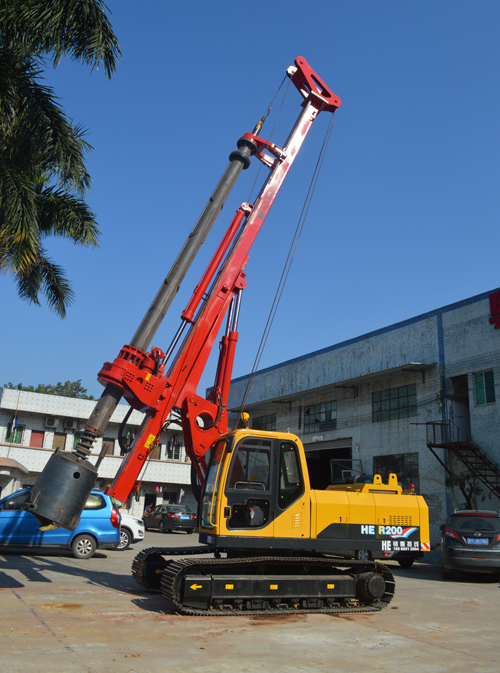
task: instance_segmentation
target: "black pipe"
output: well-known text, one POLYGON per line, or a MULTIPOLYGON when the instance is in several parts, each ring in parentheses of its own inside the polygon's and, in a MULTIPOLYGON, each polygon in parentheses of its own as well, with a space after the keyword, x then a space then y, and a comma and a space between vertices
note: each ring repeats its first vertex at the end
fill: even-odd
POLYGON ((238 150, 231 153, 230 162, 220 181, 190 234, 135 334, 129 344, 143 351, 146 351, 180 287, 180 285, 204 241, 207 237, 222 209, 225 201, 241 172, 250 165, 250 157, 257 149, 256 144, 242 137, 238 142, 238 150))
MULTIPOLYGON (((206 206, 196 223, 132 339, 130 345, 146 352, 154 336, 178 291, 183 280, 193 261, 210 232, 241 172, 250 165, 250 156, 255 153, 257 146, 251 141, 243 137, 238 140, 238 150, 233 151, 229 157, 230 162, 206 206)), ((100 437, 106 427, 113 412, 122 396, 121 388, 112 384, 107 384, 87 423, 100 437)), ((85 441, 84 432, 76 450, 82 458, 89 453, 85 441)))
MULTIPOLYGON (((77 525, 79 517, 97 477, 97 468, 87 460, 96 439, 102 435, 122 396, 122 389, 114 384, 107 384, 88 421, 74 452, 57 452, 52 455, 31 491, 29 509, 43 525, 53 522, 71 530, 77 525)), ((241 137, 237 144, 238 149, 230 154, 230 162, 211 197, 205 207, 137 330, 130 344, 136 348, 146 351, 180 287, 182 281, 221 211, 228 196, 241 172, 250 165, 250 157, 257 149, 256 143, 241 137)))

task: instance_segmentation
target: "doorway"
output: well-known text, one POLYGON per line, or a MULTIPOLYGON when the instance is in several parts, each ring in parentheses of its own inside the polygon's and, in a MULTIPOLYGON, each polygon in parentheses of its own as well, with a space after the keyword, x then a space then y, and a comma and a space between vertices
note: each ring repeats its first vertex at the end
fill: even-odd
POLYGON ((450 384, 447 395, 447 416, 454 426, 452 436, 454 438, 462 441, 469 437, 471 433, 470 426, 470 412, 468 382, 468 376, 466 374, 449 378, 450 384), (458 436, 455 437, 456 428, 458 428, 458 436))
POLYGON ((156 495, 152 494, 145 494, 144 499, 144 510, 148 507, 154 508, 156 504, 156 495))
POLYGON ((336 447, 328 446, 316 448, 316 445, 305 446, 306 461, 309 474, 311 489, 318 490, 324 490, 332 483, 331 460, 352 460, 352 450, 351 446, 336 447))

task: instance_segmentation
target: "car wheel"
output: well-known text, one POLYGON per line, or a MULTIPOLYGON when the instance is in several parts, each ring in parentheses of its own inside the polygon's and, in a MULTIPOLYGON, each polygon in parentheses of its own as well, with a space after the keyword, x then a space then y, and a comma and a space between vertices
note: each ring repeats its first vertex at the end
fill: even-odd
POLYGON ((446 569, 443 566, 441 570, 442 578, 444 580, 451 580, 452 578, 452 570, 446 569))
POLYGON ((404 558, 402 559, 396 559, 400 566, 405 569, 410 568, 413 564, 415 559, 411 558, 404 558))
POLYGON ((91 558, 94 554, 97 547, 95 539, 91 535, 87 534, 82 534, 77 536, 76 536, 72 543, 71 547, 73 555, 78 559, 87 559, 91 558))
POLYGON ((192 529, 185 529, 185 532, 188 534, 190 534, 194 532, 192 529))
POLYGON ((370 561, 372 560, 372 556, 370 551, 368 550, 359 550, 355 551, 355 558, 356 560, 365 561, 370 561))
POLYGON ((162 521, 160 521, 159 526, 159 533, 165 533, 166 531, 165 532, 164 522, 162 521))
POLYGON ((118 546, 116 549, 119 551, 123 551, 127 549, 130 545, 132 541, 132 536, 129 530, 123 527, 120 531, 120 541, 118 546))

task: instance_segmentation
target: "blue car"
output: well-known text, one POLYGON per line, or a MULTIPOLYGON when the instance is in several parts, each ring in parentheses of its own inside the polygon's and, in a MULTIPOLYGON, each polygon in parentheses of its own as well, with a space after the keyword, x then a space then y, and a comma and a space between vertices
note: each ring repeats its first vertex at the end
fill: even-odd
POLYGON ((97 549, 107 549, 116 548, 120 541, 120 515, 109 496, 93 489, 87 501, 76 529, 72 532, 60 527, 42 532, 35 516, 23 508, 31 489, 24 489, 0 500, 0 550, 24 551, 47 550, 70 550, 77 559, 87 559, 92 557, 97 549))

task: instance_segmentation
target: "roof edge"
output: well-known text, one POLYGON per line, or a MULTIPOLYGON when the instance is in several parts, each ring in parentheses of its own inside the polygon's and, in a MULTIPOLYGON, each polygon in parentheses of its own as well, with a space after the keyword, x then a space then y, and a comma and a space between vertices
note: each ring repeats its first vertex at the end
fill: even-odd
MULTIPOLYGON (((379 335, 390 332, 427 319, 452 311, 488 298, 492 294, 500 291, 500 287, 442 307, 399 322, 332 345, 277 364, 257 371, 255 372, 255 376, 270 372, 311 358, 316 357, 379 335)), ((232 384, 247 380, 253 375, 247 374, 230 380, 232 384)))

